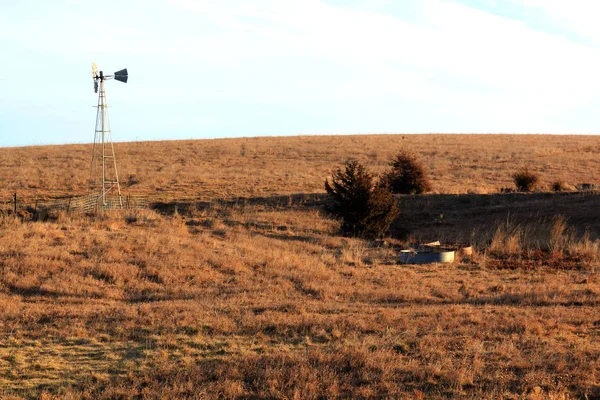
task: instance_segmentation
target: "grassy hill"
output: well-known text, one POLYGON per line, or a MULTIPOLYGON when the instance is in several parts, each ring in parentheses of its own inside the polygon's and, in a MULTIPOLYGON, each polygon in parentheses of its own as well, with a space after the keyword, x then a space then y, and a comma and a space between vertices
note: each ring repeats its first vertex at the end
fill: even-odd
MULTIPOLYGON (((497 194, 498 188, 510 186, 510 173, 525 164, 540 172, 546 184, 561 179, 572 185, 597 181, 599 140, 593 136, 378 135, 372 136, 270 138, 116 144, 121 172, 129 193, 170 193, 175 200, 148 210, 124 210, 93 216, 59 215, 55 222, 27 222, 3 215, 0 219, 0 397, 9 398, 336 398, 571 398, 600 396, 598 306, 600 302, 599 254, 600 198, 596 192, 497 194), (323 181, 332 168, 348 157, 359 158, 374 171, 383 171, 392 152, 406 145, 419 152, 432 172, 436 194, 399 197, 401 213, 393 228, 394 236, 382 242, 340 237, 337 223, 322 212, 323 181), (398 264, 397 250, 413 239, 469 242, 476 245, 476 253, 453 264, 420 266, 398 264)), ((8 198, 14 191, 27 198, 84 193, 89 145, 0 149, 0 195, 8 198)))
MULTIPOLYGON (((121 178, 127 193, 172 193, 179 197, 197 197, 205 199, 283 195, 298 193, 322 193, 324 177, 348 157, 358 159, 376 174, 386 169, 391 156, 400 148, 408 148, 420 155, 431 172, 435 193, 497 193, 500 187, 512 186, 511 174, 520 167, 527 166, 540 173, 546 186, 557 180, 573 185, 600 182, 600 140, 598 136, 516 135, 359 135, 353 136, 316 136, 121 143, 114 144, 121 178)), ((25 197, 85 193, 89 173, 92 145, 68 145, 18 148, 0 148, 0 199, 8 199, 15 191, 25 197)))

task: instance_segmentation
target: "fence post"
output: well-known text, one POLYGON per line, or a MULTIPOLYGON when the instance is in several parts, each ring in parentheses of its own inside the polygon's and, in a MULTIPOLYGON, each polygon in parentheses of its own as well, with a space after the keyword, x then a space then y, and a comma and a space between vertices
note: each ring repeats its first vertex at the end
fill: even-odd
POLYGON ((70 197, 68 201, 67 208, 67 214, 71 213, 70 212, 71 203, 72 197, 70 197))
POLYGON ((13 197, 14 201, 14 213, 16 216, 17 210, 17 193, 15 192, 13 197))

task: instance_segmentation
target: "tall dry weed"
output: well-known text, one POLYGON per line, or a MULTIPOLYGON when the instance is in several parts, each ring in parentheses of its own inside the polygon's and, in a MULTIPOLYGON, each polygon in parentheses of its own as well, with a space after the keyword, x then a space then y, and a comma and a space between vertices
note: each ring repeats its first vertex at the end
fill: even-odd
POLYGON ((550 251, 559 252, 563 252, 566 248, 569 243, 573 241, 573 234, 568 232, 568 227, 566 219, 564 216, 559 215, 554 218, 551 224, 550 231, 550 236, 549 240, 548 247, 550 251))
POLYGON ((515 256, 520 254, 522 250, 522 243, 523 233, 522 228, 518 225, 514 226, 508 223, 502 224, 497 227, 492 237, 489 247, 489 251, 494 254, 501 256, 515 256))
POLYGON ((565 250, 569 255, 576 257, 587 263, 597 263, 600 259, 600 239, 592 240, 590 236, 589 232, 586 232, 580 240, 574 241, 569 242, 565 250))
POLYGON ((531 252, 542 251, 551 253, 557 258, 567 255, 588 263, 597 262, 600 258, 600 240, 592 238, 589 232, 580 237, 575 234, 574 230, 570 228, 565 217, 560 215, 555 217, 550 221, 543 220, 521 224, 508 221, 499 225, 494 232, 487 248, 491 254, 505 257, 519 255, 524 251, 531 252))

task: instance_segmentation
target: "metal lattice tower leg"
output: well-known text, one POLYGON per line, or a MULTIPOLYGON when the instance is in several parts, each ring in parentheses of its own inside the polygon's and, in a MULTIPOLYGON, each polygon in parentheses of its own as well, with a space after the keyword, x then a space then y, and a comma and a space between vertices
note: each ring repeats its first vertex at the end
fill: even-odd
POLYGON ((108 108, 104 85, 104 79, 100 79, 100 86, 97 109, 97 114, 92 159, 90 171, 90 191, 98 195, 103 208, 110 207, 108 196, 118 196, 118 206, 123 207, 114 147, 112 140, 112 135, 108 113, 108 108))

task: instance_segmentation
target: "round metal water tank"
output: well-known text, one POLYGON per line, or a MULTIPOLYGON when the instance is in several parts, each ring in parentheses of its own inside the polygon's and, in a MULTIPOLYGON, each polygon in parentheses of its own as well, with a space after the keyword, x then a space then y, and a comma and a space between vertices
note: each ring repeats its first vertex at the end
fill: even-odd
POLYGON ((450 263, 454 262, 455 254, 455 250, 445 250, 422 252, 416 252, 413 250, 401 250, 400 255, 400 262, 407 264, 420 264, 443 263, 450 263))

